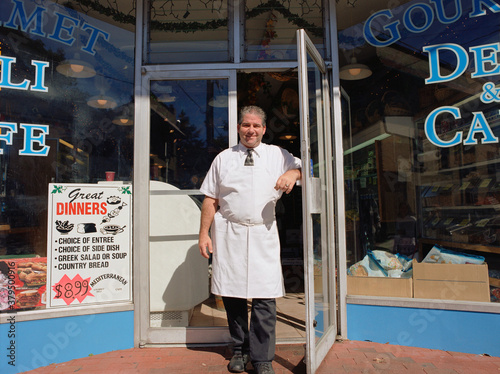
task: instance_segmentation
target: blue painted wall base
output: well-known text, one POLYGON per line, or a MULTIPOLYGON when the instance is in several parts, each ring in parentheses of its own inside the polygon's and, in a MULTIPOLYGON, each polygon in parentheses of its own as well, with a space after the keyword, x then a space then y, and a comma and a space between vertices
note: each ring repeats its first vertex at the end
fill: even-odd
POLYGON ((21 372, 56 363, 65 362, 74 359, 116 350, 132 348, 134 343, 134 324, 133 311, 109 313, 31 321, 19 322, 8 323, 0 325, 0 344, 2 354, 0 360, 0 373, 8 374, 21 372))
POLYGON ((480 354, 486 353, 492 356, 500 356, 500 314, 444 310, 378 306, 347 304, 347 320, 348 340, 371 341, 375 342, 467 353, 480 354))
MULTIPOLYGON (((500 314, 428 309, 347 304, 348 339, 363 341, 367 340, 375 342, 477 354, 486 353, 493 356, 500 356, 500 346, 497 341, 500 334, 500 314)), ((0 361, 0 372, 8 374, 21 372, 52 364, 111 351, 132 348, 134 339, 134 328, 133 311, 119 312, 22 322, 0 325, 0 342, 2 354, 0 361), (14 327, 15 337, 8 337, 14 327)))

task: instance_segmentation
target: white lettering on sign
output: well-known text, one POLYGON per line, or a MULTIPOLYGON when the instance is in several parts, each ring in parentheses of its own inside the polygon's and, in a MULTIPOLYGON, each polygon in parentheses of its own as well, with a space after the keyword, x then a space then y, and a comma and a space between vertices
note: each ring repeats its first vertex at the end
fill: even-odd
MULTIPOLYGON (((402 28, 411 33, 422 33, 431 27, 435 20, 445 25, 449 25, 461 19, 463 15, 461 0, 429 0, 430 4, 424 3, 417 3, 413 4, 399 14, 394 15, 392 10, 386 9, 376 12, 368 18, 364 25, 363 32, 365 40, 370 44, 376 47, 386 47, 400 40, 402 28)), ((466 49, 460 45, 452 43, 445 43, 421 47, 423 52, 429 55, 429 77, 425 79, 425 84, 438 84, 455 80, 468 71, 472 57, 473 69, 470 78, 482 78, 500 75, 500 65, 499 61, 500 47, 500 42, 481 45, 473 46, 466 49), (440 67, 446 65, 455 66, 454 70, 443 74, 440 67), (447 57, 446 64, 441 61, 444 53, 447 57)), ((439 147, 451 147, 462 143, 466 145, 475 145, 479 143, 475 135, 480 134, 480 144, 499 143, 499 138, 494 135, 487 118, 482 112, 472 112, 472 119, 467 137, 463 139, 463 131, 456 131, 452 139, 446 140, 439 137, 436 130, 436 124, 440 115, 451 116, 456 119, 462 118, 459 107, 444 106, 435 109, 427 117, 424 124, 425 134, 430 142, 439 147)), ((471 10, 467 16, 471 18, 487 15, 487 10, 492 13, 500 13, 500 4, 492 0, 471 0, 471 10)), ((484 103, 500 103, 500 91, 493 82, 488 82, 483 85, 483 90, 478 98, 484 103)))
MULTIPOLYGON (((463 74, 467 69, 469 65, 469 56, 466 50, 458 44, 442 44, 423 47, 423 51, 429 54, 429 70, 430 76, 425 80, 426 84, 437 83, 441 83, 454 80, 463 74), (454 71, 446 76, 441 75, 440 68, 440 52, 449 51, 456 57, 456 67, 454 71)), ((494 43, 492 44, 482 45, 469 48, 474 57, 474 64, 475 70, 471 73, 471 78, 478 78, 488 76, 500 75, 500 65, 497 57, 500 50, 500 43, 494 43), (489 69, 486 68, 487 64, 492 67, 489 69)))
MULTIPOLYGON (((401 23, 404 28, 410 32, 415 33, 420 33, 428 29, 434 21, 435 16, 441 24, 450 24, 460 19, 463 12, 460 0, 430 0, 434 7, 426 3, 416 3, 409 7, 404 13, 400 19, 395 18, 391 10, 387 9, 379 11, 370 16, 365 23, 363 31, 366 41, 370 44, 376 47, 383 47, 391 45, 401 39, 401 34, 400 29, 401 23), (445 4, 448 12, 452 9, 456 11, 451 15, 446 15, 445 4), (389 38, 378 39, 375 33, 378 33, 389 38), (425 21, 420 25, 422 17, 425 21), (413 21, 418 19, 418 22, 413 21)), ((500 5, 492 0, 472 0, 472 10, 469 14, 469 17, 478 17, 486 14, 485 8, 494 13, 500 13, 500 5)))
MULTIPOLYGON (((461 117, 459 108, 448 106, 450 107, 440 107, 434 110, 427 116, 424 127, 425 133, 431 143, 439 147, 451 147, 461 143, 463 135, 463 131, 457 131, 453 139, 446 141, 439 138, 435 128, 436 118, 441 114, 451 114, 456 119, 460 119, 461 117)), ((475 134, 482 134, 481 144, 499 143, 499 139, 493 133, 487 121, 482 112, 474 112, 468 136, 463 142, 464 145, 473 145, 477 144, 477 140, 474 138, 475 134)))
MULTIPOLYGON (((43 6, 44 1, 39 5, 34 2, 32 6, 21 0, 11 0, 12 8, 6 21, 0 22, 0 27, 9 28, 52 40, 67 46, 73 46, 79 29, 81 35, 88 35, 86 42, 82 42, 80 50, 92 55, 96 55, 96 44, 100 38, 108 41, 110 34, 88 23, 74 12, 69 15, 58 12, 56 7, 52 12, 48 7, 43 6)), ((49 89, 45 82, 45 73, 50 64, 49 62, 36 60, 31 61, 34 73, 34 80, 16 77, 16 57, 0 55, 0 89, 20 90, 47 93, 49 89)), ((19 127, 24 131, 23 149, 19 150, 19 155, 26 156, 47 156, 51 148, 45 144, 46 136, 49 132, 49 125, 4 122, 0 122, 0 141, 12 146, 13 134, 17 133, 19 127)), ((5 151, 0 148, 0 156, 5 151)))
POLYGON ((97 41, 100 36, 107 40, 109 39, 109 33, 102 30, 89 24, 85 21, 55 11, 52 18, 56 18, 48 20, 49 16, 45 7, 38 5, 28 17, 27 15, 24 2, 20 0, 11 0, 14 5, 9 20, 2 25, 5 27, 15 29, 19 28, 24 32, 28 32, 32 34, 48 38, 71 47, 76 39, 73 35, 77 27, 84 31, 90 31, 90 35, 86 44, 81 47, 81 51, 94 55, 96 54, 95 46, 97 41), (41 27, 45 25, 53 25, 52 32, 45 32, 41 27))
POLYGON ((32 65, 35 66, 35 82, 34 84, 26 78, 23 82, 16 83, 12 82, 12 66, 16 61, 16 57, 0 56, 0 63, 1 67, 0 80, 0 88, 23 90, 27 90, 29 89, 33 91, 44 92, 48 92, 48 88, 45 85, 45 69, 51 64, 48 62, 40 61, 36 60, 32 60, 32 65))
MULTIPOLYGON (((18 126, 24 130, 24 134, 23 149, 19 150, 19 155, 28 156, 47 156, 50 149, 50 146, 45 145, 46 136, 49 132, 49 126, 37 124, 28 124, 22 123, 18 126)), ((7 145, 12 145, 13 138, 13 134, 17 132, 17 123, 0 122, 0 129, 4 129, 7 131, 1 131, 0 136, 0 142, 5 141, 7 145)), ((3 154, 3 149, 0 147, 0 155, 3 154)))

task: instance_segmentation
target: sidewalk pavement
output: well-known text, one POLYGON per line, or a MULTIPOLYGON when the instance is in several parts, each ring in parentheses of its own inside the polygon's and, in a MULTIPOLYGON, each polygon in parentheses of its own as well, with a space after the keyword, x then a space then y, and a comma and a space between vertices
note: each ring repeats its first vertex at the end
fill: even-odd
MULTIPOLYGON (((500 357, 493 357, 486 355, 470 354, 358 341, 336 342, 317 371, 316 374, 354 373, 373 374, 378 373, 419 374, 500 374, 500 357)), ((227 367, 231 354, 228 347, 200 347, 172 348, 168 347, 136 348, 110 352, 52 365, 26 372, 32 374, 59 373, 129 373, 149 374, 192 373, 227 373, 227 367)), ((305 345, 295 344, 293 345, 278 345, 273 366, 276 374, 294 373, 301 374, 306 372, 304 361, 305 345)), ((250 368, 247 373, 254 373, 250 368)))

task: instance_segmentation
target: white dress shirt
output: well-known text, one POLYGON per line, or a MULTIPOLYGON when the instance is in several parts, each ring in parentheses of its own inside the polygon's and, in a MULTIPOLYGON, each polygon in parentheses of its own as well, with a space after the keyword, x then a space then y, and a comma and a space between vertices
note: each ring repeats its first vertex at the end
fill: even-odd
POLYGON ((274 188, 279 177, 288 170, 301 168, 301 161, 280 147, 261 143, 253 152, 254 166, 244 166, 247 150, 241 143, 220 153, 215 159, 200 189, 202 193, 219 201, 219 209, 215 215, 211 230, 211 235, 214 249, 212 261, 212 293, 223 296, 246 298, 272 298, 284 296, 284 287, 281 269, 279 236, 275 219, 275 206, 282 193, 274 188))

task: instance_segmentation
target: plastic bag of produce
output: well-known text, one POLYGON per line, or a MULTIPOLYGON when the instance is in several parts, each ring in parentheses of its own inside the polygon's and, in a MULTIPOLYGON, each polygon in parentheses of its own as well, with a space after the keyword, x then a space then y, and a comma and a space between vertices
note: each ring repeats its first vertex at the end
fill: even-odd
POLYGON ((348 275, 359 276, 373 276, 384 277, 388 276, 386 271, 381 268, 379 264, 368 256, 365 256, 362 260, 356 263, 349 267, 347 271, 348 275))
POLYGON ((422 262, 429 263, 435 263, 458 264, 482 264, 485 262, 485 258, 482 256, 472 255, 458 252, 443 248, 437 245, 434 245, 422 262))
POLYGON ((376 250, 372 251, 368 251, 366 256, 359 262, 349 267, 348 272, 349 275, 362 276, 394 277, 411 277, 412 260, 409 259, 404 256, 380 250, 376 250))
POLYGON ((368 251, 367 255, 381 267, 389 277, 411 277, 409 271, 412 267, 412 260, 402 255, 398 254, 394 254, 386 251, 380 250, 374 250, 372 251, 368 251))

